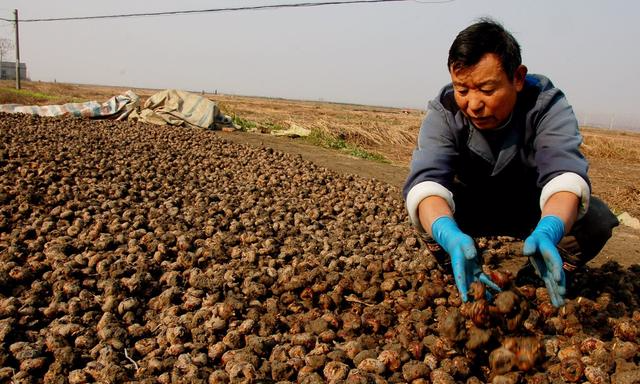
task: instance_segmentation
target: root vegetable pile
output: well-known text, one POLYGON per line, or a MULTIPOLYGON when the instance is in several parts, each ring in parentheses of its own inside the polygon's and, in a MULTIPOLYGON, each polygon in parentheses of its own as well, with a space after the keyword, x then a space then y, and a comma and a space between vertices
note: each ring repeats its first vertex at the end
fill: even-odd
MULTIPOLYGON (((558 311, 551 305, 544 287, 516 286, 498 271, 504 291, 488 299, 483 286, 472 286, 472 301, 462 304, 447 266, 438 262, 409 225, 398 189, 354 175, 339 175, 294 156, 276 151, 228 143, 209 130, 0 114, 0 382, 26 383, 145 382, 177 382, 230 383, 271 382, 551 383, 562 382, 631 383, 640 381, 638 341, 640 268, 623 269, 614 263, 575 276, 567 305, 558 311)), ((488 254, 501 244, 488 239, 479 246, 488 254)))

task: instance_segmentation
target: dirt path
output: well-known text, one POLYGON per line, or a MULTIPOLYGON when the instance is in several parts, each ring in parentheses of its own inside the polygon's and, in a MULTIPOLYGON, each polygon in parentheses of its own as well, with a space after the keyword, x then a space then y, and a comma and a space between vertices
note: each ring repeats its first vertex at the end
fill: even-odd
POLYGON ((366 160, 347 155, 335 150, 330 150, 307 144, 299 140, 288 138, 278 137, 266 134, 257 134, 241 132, 218 132, 222 137, 235 143, 247 144, 255 146, 265 146, 288 153, 300 154, 305 159, 332 170, 343 173, 355 174, 369 178, 373 178, 388 183, 397 187, 399 194, 408 171, 408 167, 366 160))
MULTIPOLYGON (((341 173, 354 174, 383 181, 397 187, 399 195, 408 171, 408 166, 388 164, 356 158, 336 151, 317 147, 294 139, 278 137, 264 134, 255 134, 240 132, 219 132, 220 136, 232 142, 258 146, 265 146, 284 152, 298 154, 305 159, 327 168, 341 173)), ((614 229, 613 237, 607 244, 602 252, 595 259, 590 262, 591 266, 597 267, 608 261, 614 260, 625 266, 640 263, 640 231, 626 226, 621 225, 614 229)))

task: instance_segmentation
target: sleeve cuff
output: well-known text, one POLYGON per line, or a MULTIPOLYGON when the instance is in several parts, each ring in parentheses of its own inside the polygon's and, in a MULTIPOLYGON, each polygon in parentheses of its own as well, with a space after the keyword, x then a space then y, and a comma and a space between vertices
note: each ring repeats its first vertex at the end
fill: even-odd
POLYGON ((418 214, 418 207, 421 201, 430 196, 438 196, 443 198, 449 206, 452 212, 455 212, 455 205, 452 192, 437 182, 431 181, 424 181, 412 187, 407 195, 406 202, 406 207, 412 224, 422 232, 426 232, 425 231, 420 222, 418 214))
POLYGON ((578 219, 582 218, 587 211, 589 206, 590 194, 590 189, 586 181, 582 177, 575 173, 567 172, 553 178, 543 187, 540 198, 540 209, 542 210, 548 199, 554 194, 558 192, 570 192, 576 195, 580 200, 578 212, 578 219))

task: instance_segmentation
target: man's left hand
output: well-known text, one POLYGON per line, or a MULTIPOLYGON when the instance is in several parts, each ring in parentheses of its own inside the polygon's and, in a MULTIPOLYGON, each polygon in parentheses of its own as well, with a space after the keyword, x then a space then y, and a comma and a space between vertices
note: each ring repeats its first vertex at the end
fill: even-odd
POLYGON ((528 257, 538 275, 544 282, 550 297, 552 304, 556 307, 561 307, 564 303, 564 296, 566 293, 566 278, 562 267, 563 262, 556 246, 564 234, 564 225, 562 221, 559 217, 553 215, 549 215, 542 218, 535 229, 525 241, 523 249, 523 254, 528 257))

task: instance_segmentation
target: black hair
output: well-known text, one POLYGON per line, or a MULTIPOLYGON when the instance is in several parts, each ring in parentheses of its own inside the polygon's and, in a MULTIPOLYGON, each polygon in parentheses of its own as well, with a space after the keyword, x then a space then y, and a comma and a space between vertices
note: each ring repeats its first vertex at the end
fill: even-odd
POLYGON ((505 30, 501 24, 489 18, 483 18, 463 30, 459 33, 450 47, 447 65, 448 70, 466 68, 477 64, 485 54, 492 53, 499 57, 504 71, 510 80, 513 79, 516 70, 521 64, 521 55, 520 46, 512 34, 505 30))

